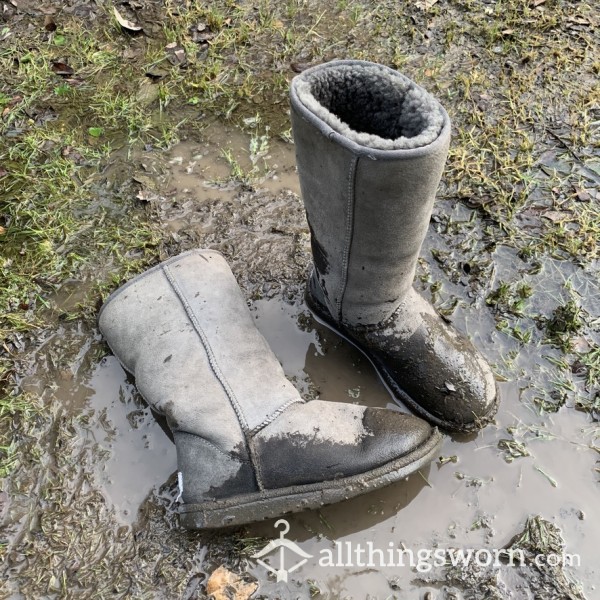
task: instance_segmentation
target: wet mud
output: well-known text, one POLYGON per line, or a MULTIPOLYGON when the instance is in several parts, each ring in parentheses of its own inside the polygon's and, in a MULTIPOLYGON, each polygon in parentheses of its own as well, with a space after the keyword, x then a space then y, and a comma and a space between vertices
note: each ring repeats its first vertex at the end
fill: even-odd
MULTIPOLYGON (((256 597, 273 598, 458 598, 594 598, 598 594, 597 545, 600 534, 598 518, 598 427, 595 413, 577 409, 577 398, 590 396, 582 377, 556 368, 562 352, 547 342, 540 314, 548 317, 575 292, 583 311, 598 320, 600 291, 594 271, 551 258, 523 260, 515 248, 494 243, 477 213, 451 201, 438 201, 414 286, 470 337, 494 367, 500 383, 501 405, 495 422, 477 435, 445 437, 440 458, 427 468, 390 487, 347 502, 290 516, 288 537, 313 556, 285 582, 277 582, 248 555, 278 534, 273 520, 211 537, 178 530, 175 450, 163 422, 158 421, 136 392, 134 384, 107 350, 96 331, 76 323, 58 323, 37 350, 22 388, 40 398, 44 409, 38 423, 47 453, 17 468, 5 513, 7 597, 94 597, 93 585, 103 569, 109 580, 96 597, 136 597, 154 580, 156 597, 202 598, 206 574, 216 565, 226 561, 259 581, 256 597), (494 571, 493 595, 481 595, 483 575, 474 574, 471 583, 451 577, 443 566, 425 572, 414 567, 319 566, 322 550, 336 550, 339 542, 385 549, 504 548, 534 514, 559 527, 567 552, 580 555, 581 566, 565 568, 567 581, 579 582, 582 590, 566 595, 564 584, 523 567, 504 566, 494 571), (487 300, 501 282, 526 282, 532 289, 518 326, 531 332, 528 344, 514 336, 514 322, 499 326, 498 310, 487 300), (555 413, 547 407, 558 398, 563 402, 555 413)), ((287 376, 306 397, 407 410, 394 404, 370 364, 358 351, 312 319, 302 299, 310 262, 310 241, 294 169, 293 145, 272 139, 258 158, 251 151, 253 136, 214 123, 196 138, 185 140, 162 157, 150 152, 134 157, 138 172, 128 184, 168 233, 165 253, 170 255, 199 245, 223 251, 244 291, 257 325, 280 360, 287 376)), ((77 285, 66 285, 55 301, 57 313, 77 302, 77 285)), ((586 344, 597 342, 597 332, 586 330, 586 344)), ((34 445, 24 430, 22 443, 34 445)))

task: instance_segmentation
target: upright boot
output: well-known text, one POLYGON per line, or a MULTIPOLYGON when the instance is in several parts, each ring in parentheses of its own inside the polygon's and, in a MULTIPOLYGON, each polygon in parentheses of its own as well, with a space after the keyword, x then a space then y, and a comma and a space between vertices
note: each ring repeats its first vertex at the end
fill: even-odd
POLYGON ((164 414, 173 433, 182 485, 181 524, 187 528, 208 529, 251 522, 346 499, 399 480, 432 460, 439 449, 441 436, 436 429, 420 419, 394 411, 321 401, 305 402, 284 375, 283 369, 256 328, 235 279, 223 257, 215 251, 197 250, 174 257, 125 284, 108 299, 99 316, 100 330, 125 369, 135 376, 138 390, 153 409, 164 414))
POLYGON ((418 254, 427 231, 435 195, 446 158, 450 137, 450 120, 445 110, 430 94, 403 75, 387 67, 363 61, 344 60, 313 67, 293 79, 291 87, 292 124, 301 189, 311 233, 314 266, 306 296, 308 306, 317 318, 358 347, 372 362, 393 396, 424 418, 450 431, 474 431, 489 422, 497 409, 496 385, 490 367, 467 339, 445 323, 412 287, 418 254))

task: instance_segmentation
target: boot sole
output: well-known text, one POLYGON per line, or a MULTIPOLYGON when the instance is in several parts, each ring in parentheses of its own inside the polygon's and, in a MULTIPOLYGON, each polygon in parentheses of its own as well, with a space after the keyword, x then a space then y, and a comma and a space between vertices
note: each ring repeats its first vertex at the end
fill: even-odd
POLYGON ((347 335, 340 331, 336 325, 328 320, 326 316, 322 314, 322 308, 315 302, 307 291, 305 299, 308 308, 316 321, 329 329, 358 349, 369 361, 390 395, 396 403, 404 405, 419 416, 446 431, 460 433, 470 433, 477 432, 491 422, 496 414, 499 406, 499 396, 497 382, 495 401, 490 411, 486 415, 476 418, 472 423, 458 423, 441 419, 430 413, 399 387, 385 366, 381 363, 357 342, 347 335))
POLYGON ((420 446, 408 454, 386 464, 361 474, 319 483, 294 486, 275 490, 268 490, 237 496, 230 499, 184 505, 180 510, 180 524, 187 529, 209 530, 242 525, 305 510, 318 508, 352 498, 373 490, 381 488, 405 478, 423 466, 431 462, 440 449, 442 437, 437 429, 433 429, 430 437, 420 446))

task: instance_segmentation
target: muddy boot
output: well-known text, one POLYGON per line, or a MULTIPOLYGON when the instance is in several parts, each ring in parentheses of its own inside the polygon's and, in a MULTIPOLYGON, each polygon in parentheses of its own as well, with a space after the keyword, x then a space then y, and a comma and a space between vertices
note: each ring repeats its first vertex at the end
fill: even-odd
POLYGON ((307 304, 317 318, 359 348, 372 362, 393 396, 425 419, 450 431, 473 431, 491 421, 498 405, 495 380, 487 363, 466 338, 447 325, 412 287, 417 259, 427 231, 435 195, 446 158, 450 136, 450 119, 441 105, 421 87, 390 68, 362 61, 337 61, 309 69, 291 81, 292 122, 301 189, 311 232, 314 267, 307 291, 307 304))
POLYGON ((319 401, 305 402, 284 375, 283 370, 256 327, 234 277, 222 255, 211 250, 197 250, 174 257, 125 284, 108 299, 99 316, 99 328, 126 370, 135 376, 139 392, 153 409, 165 415, 174 437, 182 486, 183 507, 180 514, 183 527, 206 529, 238 525, 343 500, 386 485, 403 478, 432 460, 439 449, 441 434, 422 419, 390 410, 319 401))

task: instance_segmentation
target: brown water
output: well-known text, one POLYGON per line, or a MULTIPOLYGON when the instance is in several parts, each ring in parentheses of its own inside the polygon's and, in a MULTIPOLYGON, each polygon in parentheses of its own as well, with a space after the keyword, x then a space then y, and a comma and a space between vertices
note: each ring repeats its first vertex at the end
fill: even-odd
MULTIPOLYGON (((468 333, 494 366, 500 380, 501 407, 495 424, 470 438, 446 437, 441 454, 452 461, 438 461, 402 482, 347 502, 290 516, 289 537, 314 556, 285 582, 275 582, 260 565, 250 562, 247 570, 260 581, 260 593, 269 598, 309 597, 309 580, 328 598, 422 598, 430 591, 433 598, 449 597, 440 572, 420 573, 409 567, 322 567, 317 563, 323 549, 336 549, 335 542, 413 549, 456 548, 502 548, 522 527, 528 515, 539 515, 561 527, 567 552, 580 554, 582 565, 569 571, 582 584, 590 600, 598 595, 597 544, 600 539, 598 513, 597 452, 592 448, 600 433, 588 415, 567 405, 555 414, 539 414, 531 399, 556 390, 558 374, 545 356, 558 356, 557 351, 539 343, 521 344, 497 331, 492 313, 483 304, 484 294, 465 295, 464 281, 450 282, 437 262, 430 260, 430 249, 452 250, 455 241, 433 226, 421 255, 429 258, 418 274, 445 282, 435 302, 441 307, 455 298, 461 300, 452 317, 459 328, 468 333), (511 438, 506 428, 515 427, 514 438, 524 442, 531 455, 507 463, 497 442, 511 438)), ((312 320, 302 301, 302 289, 310 254, 290 145, 272 140, 267 152, 252 163, 248 136, 213 124, 199 141, 186 141, 173 149, 164 167, 167 190, 155 200, 159 217, 181 249, 197 244, 224 250, 251 304, 250 310, 287 374, 303 394, 332 401, 396 408, 368 361, 357 350, 312 320), (230 148, 243 171, 256 167, 254 189, 247 189, 228 179, 231 167, 218 148, 230 148)), ((60 326, 37 351, 35 372, 25 383, 26 389, 41 396, 57 417, 69 418, 79 443, 89 451, 91 485, 99 489, 117 527, 145 528, 138 509, 157 494, 176 469, 174 446, 164 429, 136 393, 132 382, 112 355, 105 356, 98 336, 75 325, 60 326)), ((545 258, 541 271, 531 274, 513 250, 499 245, 485 256, 493 266, 492 281, 526 278, 535 290, 527 309, 533 314, 563 296, 566 279, 580 292, 583 306, 592 314, 597 314, 598 285, 591 275, 567 263, 545 258)), ((530 598, 507 568, 499 571, 499 588, 505 583, 513 598, 530 598)), ((243 537, 278 537, 273 520, 246 528, 243 537)), ((436 211, 450 213, 455 222, 466 221, 469 210, 441 202, 436 211)), ((70 309, 77 292, 69 288, 55 302, 70 309)), ((476 261, 481 250, 476 245, 463 253, 464 260, 476 261)), ((432 297, 427 287, 418 283, 427 297, 432 297)))

